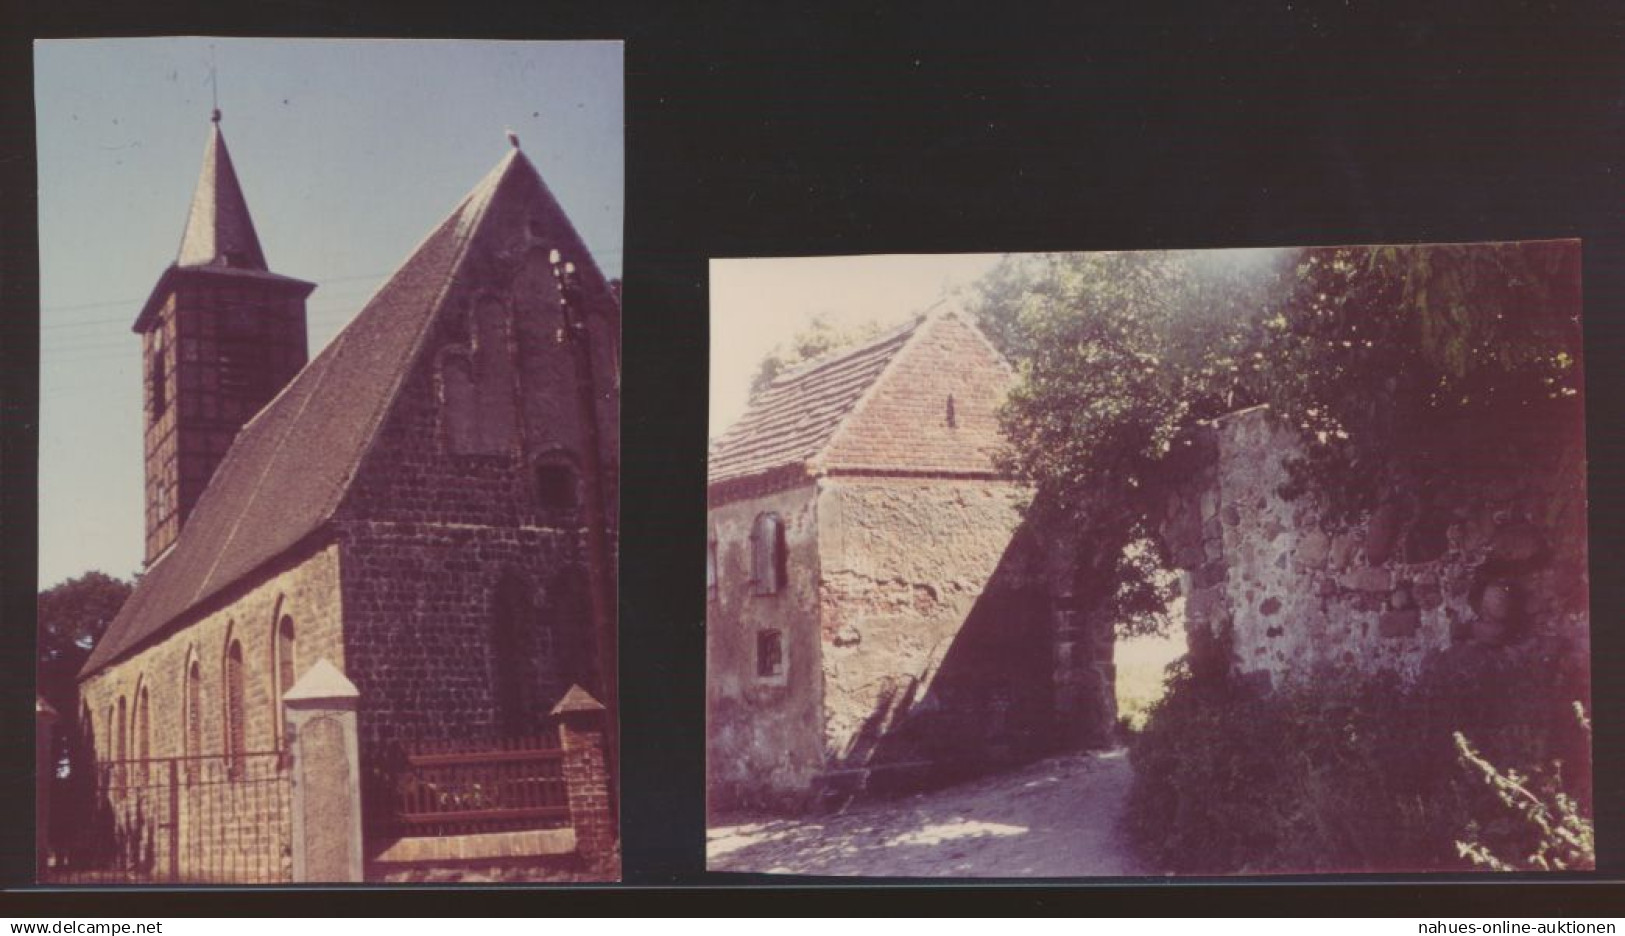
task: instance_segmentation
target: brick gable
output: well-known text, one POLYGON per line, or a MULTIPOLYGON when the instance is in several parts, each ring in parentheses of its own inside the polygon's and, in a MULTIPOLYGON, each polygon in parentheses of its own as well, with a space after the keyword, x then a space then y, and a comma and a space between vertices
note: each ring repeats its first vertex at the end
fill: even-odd
POLYGON ((996 412, 1014 380, 1009 367, 963 313, 951 310, 928 319, 879 377, 832 438, 817 463, 827 471, 892 472, 958 474, 994 474, 992 455, 1000 443, 996 412), (952 425, 948 398, 952 398, 952 425))

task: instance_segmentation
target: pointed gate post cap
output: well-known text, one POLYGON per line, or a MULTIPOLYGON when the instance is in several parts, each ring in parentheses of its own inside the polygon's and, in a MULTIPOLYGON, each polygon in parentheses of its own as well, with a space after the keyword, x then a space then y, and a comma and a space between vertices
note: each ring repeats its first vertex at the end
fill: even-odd
POLYGON ((575 683, 570 688, 553 708, 550 714, 554 716, 560 716, 599 713, 605 711, 605 706, 579 685, 575 683))
POLYGON ((359 696, 359 692, 351 681, 325 658, 317 661, 283 696, 284 704, 298 708, 318 707, 322 703, 336 703, 352 707, 359 696))

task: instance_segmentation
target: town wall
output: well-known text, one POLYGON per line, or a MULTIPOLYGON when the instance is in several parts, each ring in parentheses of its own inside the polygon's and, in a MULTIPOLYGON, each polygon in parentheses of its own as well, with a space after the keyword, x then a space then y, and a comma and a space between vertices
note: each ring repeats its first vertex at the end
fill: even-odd
POLYGON ((1412 679, 1443 652, 1465 645, 1533 649, 1542 655, 1583 660, 1589 650, 1583 484, 1585 463, 1556 445, 1508 460, 1508 470, 1482 478, 1394 484, 1376 509, 1350 523, 1337 523, 1314 492, 1290 501, 1279 493, 1288 480, 1287 461, 1303 452, 1298 436, 1259 407, 1224 416, 1195 440, 1203 453, 1186 486, 1170 500, 1162 534, 1181 572, 1188 628, 1195 639, 1228 633, 1237 670, 1278 684, 1282 679, 1307 677, 1321 667, 1392 670, 1412 679))

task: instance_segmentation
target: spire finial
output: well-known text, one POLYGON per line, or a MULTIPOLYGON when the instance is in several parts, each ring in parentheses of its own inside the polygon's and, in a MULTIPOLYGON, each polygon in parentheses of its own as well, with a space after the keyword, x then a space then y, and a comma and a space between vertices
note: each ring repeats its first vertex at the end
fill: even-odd
POLYGON ((508 141, 514 149, 520 149, 520 144, 519 139, 517 134, 512 128, 505 128, 506 137, 508 141))
POLYGON ((211 86, 212 105, 211 122, 217 124, 221 121, 221 112, 218 105, 217 70, 215 65, 214 44, 209 45, 210 52, 209 75, 211 86))

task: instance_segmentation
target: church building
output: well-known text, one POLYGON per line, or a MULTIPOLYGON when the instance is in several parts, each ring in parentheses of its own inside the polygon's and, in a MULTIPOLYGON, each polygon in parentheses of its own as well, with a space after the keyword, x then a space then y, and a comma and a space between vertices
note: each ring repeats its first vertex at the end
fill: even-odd
POLYGON ((477 740, 498 746, 541 733, 562 697, 602 703, 611 740, 616 716, 615 620, 619 435, 620 301, 518 142, 425 239, 327 347, 307 361, 306 302, 314 284, 272 270, 258 238, 216 111, 177 258, 161 275, 133 324, 144 360, 145 572, 79 675, 83 712, 99 761, 221 761, 224 782, 254 782, 258 754, 273 771, 284 748, 283 693, 324 660, 356 689, 363 808, 370 837, 384 828, 394 771, 411 745, 477 740))

